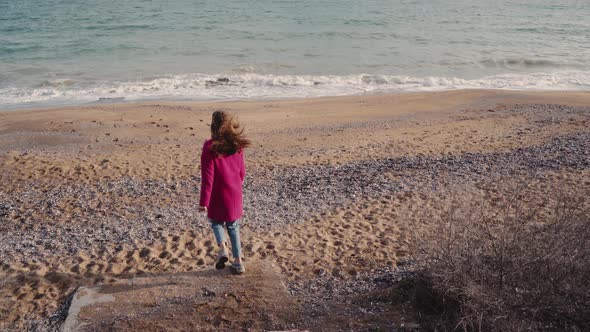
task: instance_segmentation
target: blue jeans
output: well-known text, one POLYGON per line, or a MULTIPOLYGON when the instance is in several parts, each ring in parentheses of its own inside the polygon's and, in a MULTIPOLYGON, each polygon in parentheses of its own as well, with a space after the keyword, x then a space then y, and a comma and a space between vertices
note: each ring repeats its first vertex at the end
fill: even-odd
POLYGON ((239 229, 239 219, 233 222, 220 222, 210 219, 209 218, 218 246, 225 242, 225 237, 224 224, 227 228, 230 239, 232 254, 234 258, 241 258, 241 247, 239 229))

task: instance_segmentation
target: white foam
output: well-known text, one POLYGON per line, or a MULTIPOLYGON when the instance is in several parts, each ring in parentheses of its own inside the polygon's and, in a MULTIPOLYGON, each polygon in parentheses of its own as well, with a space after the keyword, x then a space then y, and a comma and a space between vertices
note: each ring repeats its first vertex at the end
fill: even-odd
POLYGON ((235 99, 292 98, 347 95, 384 92, 436 91, 455 89, 481 89, 540 90, 590 90, 590 71, 575 71, 571 70, 548 73, 518 74, 509 74, 490 76, 477 79, 465 79, 454 77, 427 77, 370 75, 366 74, 350 75, 263 75, 254 73, 224 74, 215 75, 201 74, 172 75, 141 81, 95 82, 77 82, 66 79, 54 82, 45 82, 32 88, 8 88, 0 89, 0 107, 6 108, 27 105, 77 104, 105 99, 123 98, 127 100, 160 99, 222 100, 235 99), (222 77, 229 79, 229 83, 218 79, 222 77))

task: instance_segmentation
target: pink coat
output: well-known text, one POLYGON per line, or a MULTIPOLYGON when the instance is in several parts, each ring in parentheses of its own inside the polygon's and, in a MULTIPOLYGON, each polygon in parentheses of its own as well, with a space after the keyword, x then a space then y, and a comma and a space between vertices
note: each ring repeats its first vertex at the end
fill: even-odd
POLYGON ((200 205, 208 208, 208 217, 216 221, 225 222, 232 222, 238 219, 242 216, 242 186, 245 174, 245 167, 243 150, 231 155, 219 155, 209 150, 213 140, 209 139, 204 143, 201 158, 201 180, 200 205))

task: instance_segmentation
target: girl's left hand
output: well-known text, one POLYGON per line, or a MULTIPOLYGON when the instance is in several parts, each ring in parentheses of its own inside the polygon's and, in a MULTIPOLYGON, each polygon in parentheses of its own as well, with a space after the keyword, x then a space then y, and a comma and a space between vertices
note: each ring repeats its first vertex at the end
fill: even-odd
POLYGON ((207 207, 203 206, 200 206, 199 208, 199 212, 207 212, 207 207))

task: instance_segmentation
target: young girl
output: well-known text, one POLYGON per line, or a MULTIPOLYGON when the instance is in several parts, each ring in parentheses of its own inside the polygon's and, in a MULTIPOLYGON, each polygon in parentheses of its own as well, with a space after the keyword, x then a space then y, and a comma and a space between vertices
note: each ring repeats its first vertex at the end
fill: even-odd
POLYGON ((228 260, 228 256, 226 247, 224 226, 227 227, 231 243, 232 254, 234 261, 231 267, 234 272, 240 274, 245 273, 245 268, 241 258, 241 248, 239 232, 239 219, 242 215, 242 186, 245 174, 245 169, 243 149, 251 143, 243 134, 243 130, 235 119, 224 111, 217 111, 212 114, 211 131, 211 138, 204 143, 201 158, 201 176, 200 211, 205 211, 212 226, 219 249, 215 265, 217 269, 223 269, 228 260))

